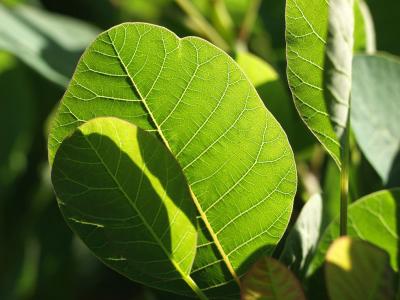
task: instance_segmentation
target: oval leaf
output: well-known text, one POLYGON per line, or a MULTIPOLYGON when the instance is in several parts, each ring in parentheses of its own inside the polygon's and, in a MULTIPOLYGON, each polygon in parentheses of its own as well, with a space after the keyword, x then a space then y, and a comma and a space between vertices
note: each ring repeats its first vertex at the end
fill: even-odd
POLYGON ((83 55, 55 118, 49 140, 49 156, 51 162, 61 142, 80 124, 95 117, 112 116, 124 119, 142 128, 156 132, 178 161, 188 181, 194 202, 204 225, 214 253, 208 246, 207 254, 199 257, 196 270, 201 269, 198 281, 200 287, 209 290, 235 282, 262 253, 271 253, 285 231, 291 213, 297 179, 293 154, 285 134, 279 124, 265 108, 251 83, 233 60, 224 52, 200 38, 188 37, 181 39, 165 28, 143 23, 130 23, 117 26, 100 35, 83 55), (219 275, 214 277, 216 267, 219 275), (251 220, 259 220, 256 224, 251 220), (218 259, 214 259, 217 252, 218 259))
POLYGON ((381 249, 367 242, 346 237, 342 237, 334 242, 330 247, 326 255, 325 274, 327 289, 331 300, 355 300, 374 299, 379 300, 394 299, 394 281, 395 275, 390 266, 390 262, 388 254, 381 249))
POLYGON ((256 263, 245 276, 242 282, 242 300, 254 300, 258 299, 269 300, 305 300, 304 292, 299 282, 292 272, 283 264, 271 257, 265 257, 256 263))
POLYGON ((387 56, 380 55, 374 56, 361 55, 355 57, 353 65, 354 70, 353 77, 352 99, 354 108, 352 111, 352 126, 358 144, 368 160, 382 179, 384 183, 392 186, 396 186, 400 185, 400 132, 399 127, 400 111, 399 107, 400 99, 400 60, 387 56))
POLYGON ((354 25, 353 0, 331 0, 327 1, 315 0, 311 1, 299 0, 287 0, 286 5, 286 33, 287 55, 287 74, 290 88, 297 108, 303 120, 340 167, 340 140, 346 125, 348 112, 351 83, 351 66, 353 46, 353 35, 354 25))
POLYGON ((52 170, 52 180, 62 213, 66 221, 85 243, 104 263, 131 279, 154 287, 187 294, 192 294, 184 282, 197 289, 189 275, 194 258, 197 237, 196 230, 195 212, 185 180, 177 163, 165 147, 152 135, 127 122, 112 118, 97 118, 82 125, 62 143, 55 158, 52 170))

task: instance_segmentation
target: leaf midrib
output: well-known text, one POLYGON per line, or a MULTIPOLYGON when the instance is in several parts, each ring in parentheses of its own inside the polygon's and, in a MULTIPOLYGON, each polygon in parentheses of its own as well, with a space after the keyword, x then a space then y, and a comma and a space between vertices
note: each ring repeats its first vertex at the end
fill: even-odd
MULTIPOLYGON (((240 288, 240 280, 233 267, 229 259, 217 237, 210 223, 197 198, 191 189, 190 185, 188 185, 191 196, 196 207, 219 252, 222 257, 225 264, 234 279, 240 288)), ((125 64, 122 59, 119 52, 116 48, 113 40, 110 35, 110 31, 107 31, 107 33, 114 51, 125 72, 133 86, 144 106, 156 128, 159 135, 162 140, 170 152, 172 154, 171 148, 169 144, 162 131, 160 126, 153 115, 145 99, 141 93, 134 80, 130 75, 126 65, 125 64)), ((160 68, 160 71, 153 83, 152 87, 156 84, 164 67, 166 59, 167 53, 165 53, 165 46, 164 49, 164 55, 163 62, 160 68)), ((179 43, 179 47, 182 40, 177 36, 179 43)), ((151 93, 151 88, 147 94, 151 93)))
POLYGON ((141 214, 140 211, 132 199, 125 191, 115 176, 108 167, 96 149, 85 135, 83 135, 86 141, 101 163, 120 191, 127 200, 131 207, 134 209, 146 228, 157 243, 171 262, 182 278, 192 289, 197 295, 200 299, 204 300, 208 299, 201 290, 195 282, 190 275, 186 274, 172 256, 172 255, 164 246, 162 242, 154 231, 151 226, 141 214))

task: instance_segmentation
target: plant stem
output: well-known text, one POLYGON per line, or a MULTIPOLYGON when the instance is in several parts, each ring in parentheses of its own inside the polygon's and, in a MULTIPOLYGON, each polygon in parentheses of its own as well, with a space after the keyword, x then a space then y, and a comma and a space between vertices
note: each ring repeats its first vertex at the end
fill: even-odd
POLYGON ((251 32, 254 26, 255 22, 257 18, 258 12, 261 4, 261 0, 252 0, 250 3, 245 16, 239 32, 237 44, 242 47, 247 44, 248 39, 251 32))
POLYGON ((347 235, 347 224, 348 214, 349 180, 349 165, 350 147, 349 143, 350 137, 350 104, 347 118, 346 127, 342 137, 341 158, 340 188, 340 235, 342 236, 347 235))
POLYGON ((192 3, 190 0, 174 0, 177 4, 189 17, 193 22, 199 31, 213 43, 220 48, 225 51, 229 51, 229 46, 227 43, 215 29, 202 15, 192 3))

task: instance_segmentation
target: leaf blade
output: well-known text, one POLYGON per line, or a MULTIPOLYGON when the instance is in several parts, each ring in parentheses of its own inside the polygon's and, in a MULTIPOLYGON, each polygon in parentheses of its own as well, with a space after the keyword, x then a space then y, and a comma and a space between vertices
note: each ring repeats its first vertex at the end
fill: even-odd
POLYGON ((69 138, 64 141, 56 155, 52 171, 52 180, 59 202, 60 207, 67 222, 97 256, 106 264, 131 279, 159 288, 170 290, 173 286, 183 293, 191 295, 178 281, 183 280, 189 284, 191 280, 189 274, 195 255, 196 235, 195 214, 183 176, 179 171, 179 167, 164 147, 156 138, 126 122, 112 118, 97 118, 84 124, 69 138))

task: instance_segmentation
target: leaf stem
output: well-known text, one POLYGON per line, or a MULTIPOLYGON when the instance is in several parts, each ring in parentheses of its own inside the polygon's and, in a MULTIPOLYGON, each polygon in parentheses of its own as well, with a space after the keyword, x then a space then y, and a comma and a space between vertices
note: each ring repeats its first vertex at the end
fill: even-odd
POLYGON ((193 22, 199 31, 213 43, 220 48, 225 51, 229 51, 230 47, 227 43, 216 30, 203 16, 192 3, 188 0, 174 0, 177 4, 189 17, 193 22))
POLYGON ((249 4, 247 11, 240 29, 238 37, 237 42, 238 47, 246 47, 247 42, 250 34, 254 26, 255 22, 257 18, 258 12, 261 4, 261 0, 252 0, 249 4))
POLYGON ((340 235, 342 236, 347 235, 347 223, 348 215, 349 181, 349 172, 350 140, 350 104, 347 118, 346 127, 342 137, 341 158, 340 188, 340 235))

